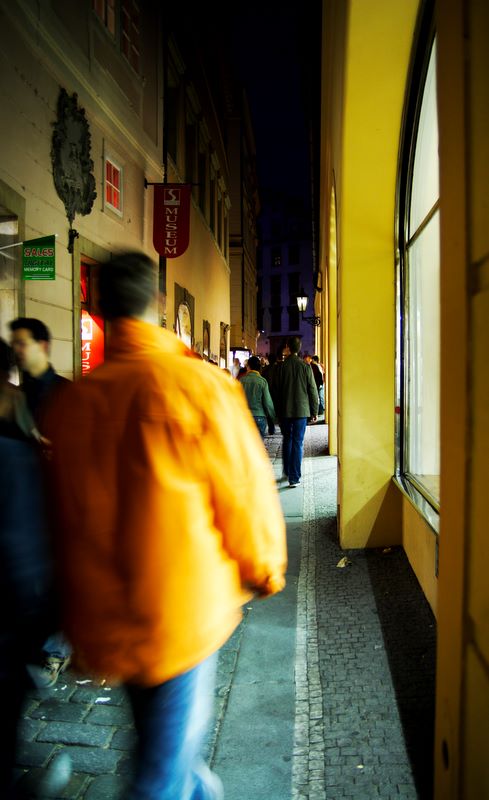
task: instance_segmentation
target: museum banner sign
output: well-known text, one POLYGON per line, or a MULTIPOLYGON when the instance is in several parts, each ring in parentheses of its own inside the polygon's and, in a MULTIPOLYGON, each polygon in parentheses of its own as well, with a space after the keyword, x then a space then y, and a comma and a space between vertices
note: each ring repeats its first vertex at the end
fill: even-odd
POLYGON ((181 256, 187 249, 189 243, 191 184, 154 184, 154 209, 153 242, 155 248, 159 255, 168 258, 175 258, 181 256))

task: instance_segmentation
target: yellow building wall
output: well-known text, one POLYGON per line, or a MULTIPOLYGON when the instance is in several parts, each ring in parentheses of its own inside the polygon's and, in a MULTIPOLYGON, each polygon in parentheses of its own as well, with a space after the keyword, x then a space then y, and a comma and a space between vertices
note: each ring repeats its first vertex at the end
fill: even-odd
POLYGON ((420 515, 416 508, 411 504, 407 498, 402 497, 402 544, 408 558, 435 616, 437 612, 438 581, 435 574, 437 536, 427 523, 420 515))
POLYGON ((337 172, 339 232, 338 284, 339 366, 339 457, 341 466, 339 492, 341 546, 348 548, 401 543, 401 498, 390 482, 394 469, 394 402, 395 284, 394 226, 398 150, 406 79, 419 0, 392 3, 388 0, 351 0, 349 6, 344 93, 343 130, 341 170, 337 172))
MULTIPOLYGON (((479 0, 436 0, 441 219, 441 499, 438 579, 434 578, 436 538, 414 507, 389 486, 393 469, 394 281, 394 216, 395 182, 404 88, 418 2, 349 2, 345 25, 344 3, 324 0, 321 237, 321 257, 328 268, 328 297, 331 310, 335 288, 329 239, 331 188, 337 185, 338 274, 338 378, 339 526, 342 546, 353 547, 397 539, 401 530, 404 548, 438 620, 438 642, 434 800, 480 800, 489 796, 489 583, 487 579, 489 502, 487 457, 489 444, 489 161, 487 157, 489 137, 489 5, 479 0), (391 513, 384 514, 386 497, 393 492, 391 513)), ((326 341, 332 358, 332 336, 326 341)))
POLYGON ((487 580, 489 499, 487 458, 489 449, 489 205, 488 201, 489 161, 487 157, 489 141, 489 6, 479 0, 438 0, 437 7, 441 183, 442 334, 442 424, 440 573, 435 772, 435 800, 469 800, 489 797, 489 585, 487 580))
POLYGON ((327 334, 328 338, 329 368, 326 375, 325 397, 327 397, 327 417, 329 425, 329 451, 331 455, 336 455, 338 451, 338 398, 337 394, 338 378, 338 301, 337 292, 338 272, 337 249, 337 226, 336 195, 333 183, 331 194, 329 224, 329 249, 327 290, 328 294, 327 334))

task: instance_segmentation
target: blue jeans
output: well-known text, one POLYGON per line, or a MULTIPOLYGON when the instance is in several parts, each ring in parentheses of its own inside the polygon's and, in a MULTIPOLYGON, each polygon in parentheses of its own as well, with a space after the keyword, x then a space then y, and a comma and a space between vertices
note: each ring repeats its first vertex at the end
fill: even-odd
POLYGON ((257 426, 261 436, 263 440, 264 439, 268 427, 267 418, 263 416, 254 416, 253 418, 257 426))
POLYGON ((201 751, 207 732, 212 710, 217 656, 214 655, 191 670, 159 685, 150 688, 126 685, 132 707, 138 739, 134 780, 129 795, 130 800, 215 800, 221 796, 217 788, 221 783, 201 759, 201 751))
POLYGON ((307 418, 284 418, 281 422, 281 427, 283 438, 283 473, 288 476, 290 483, 297 483, 301 477, 301 466, 303 451, 303 444, 307 423, 307 418))

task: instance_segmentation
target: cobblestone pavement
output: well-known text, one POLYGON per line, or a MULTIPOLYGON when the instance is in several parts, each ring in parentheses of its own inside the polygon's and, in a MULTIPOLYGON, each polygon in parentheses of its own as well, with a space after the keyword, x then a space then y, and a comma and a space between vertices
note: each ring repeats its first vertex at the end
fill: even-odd
POLYGON ((298 641, 301 628, 306 652, 307 682, 301 684, 301 675, 296 676, 297 706, 308 692, 308 730, 303 731, 299 746, 305 742, 308 757, 306 785, 293 784, 293 796, 331 800, 370 800, 376 798, 428 800, 432 797, 436 629, 434 617, 401 547, 366 550, 341 551, 338 545, 336 525, 336 464, 334 458, 321 458, 320 440, 312 434, 306 444, 307 491, 304 504, 303 549, 298 599, 298 641), (338 565, 345 556, 349 564, 342 569, 338 565), (301 580, 305 579, 301 596, 301 580))
MULTIPOLYGON (((435 626, 433 616, 401 549, 341 552, 336 539, 336 460, 325 455, 325 426, 314 426, 307 430, 303 487, 285 492, 287 502, 297 503, 296 519, 302 516, 301 535, 302 550, 297 591, 297 627, 291 619, 290 648, 295 654, 295 734, 290 766, 290 797, 314 800, 368 800, 375 798, 427 800, 431 797, 435 654, 435 626), (346 555, 351 563, 343 569, 336 565, 346 555)), ((122 689, 88 682, 86 677, 67 672, 53 689, 31 693, 25 711, 18 754, 18 796, 33 798, 52 758, 63 750, 70 755, 74 774, 66 788, 50 797, 74 800, 117 800, 123 797, 129 774, 134 740, 130 712, 122 689)), ((246 634, 249 609, 245 609, 244 620, 219 655, 215 724, 208 745, 208 757, 212 763, 226 714, 243 638, 246 634)), ((280 436, 272 436, 265 441, 277 476, 280 472, 280 436)), ((241 800, 290 800, 265 788, 262 794, 241 800)), ((237 739, 253 738, 253 730, 238 729, 235 733, 237 739)))

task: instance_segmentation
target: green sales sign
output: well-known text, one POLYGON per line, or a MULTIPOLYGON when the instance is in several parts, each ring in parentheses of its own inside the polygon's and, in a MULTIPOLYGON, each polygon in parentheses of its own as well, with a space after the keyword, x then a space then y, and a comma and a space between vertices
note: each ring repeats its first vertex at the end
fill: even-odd
POLYGON ((22 242, 22 276, 23 280, 55 280, 55 236, 54 235, 22 242))

